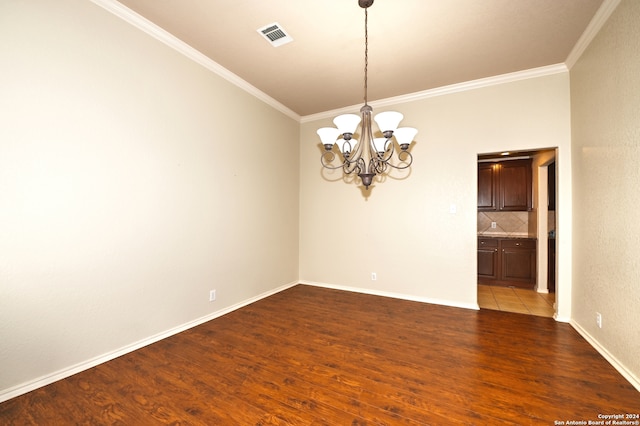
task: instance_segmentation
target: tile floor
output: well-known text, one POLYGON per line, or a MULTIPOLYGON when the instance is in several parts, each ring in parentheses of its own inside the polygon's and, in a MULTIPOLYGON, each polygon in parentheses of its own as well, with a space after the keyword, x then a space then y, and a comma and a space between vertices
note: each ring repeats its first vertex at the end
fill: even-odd
POLYGON ((496 286, 478 285, 478 303, 481 309, 487 309, 534 315, 548 317, 553 317, 554 313, 555 293, 545 294, 530 290, 512 287, 502 287, 496 286))

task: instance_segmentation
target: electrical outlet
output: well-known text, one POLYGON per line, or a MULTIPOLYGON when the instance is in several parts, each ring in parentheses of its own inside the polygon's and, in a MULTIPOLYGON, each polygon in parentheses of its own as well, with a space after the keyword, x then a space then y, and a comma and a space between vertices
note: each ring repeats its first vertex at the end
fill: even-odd
POLYGON ((491 222, 491 228, 495 229, 496 227, 497 229, 497 223, 495 222, 491 222))
POLYGON ((210 290, 209 299, 209 301, 215 301, 216 299, 216 290, 210 290))
POLYGON ((596 323, 599 328, 602 328, 602 315, 598 312, 596 312, 596 323))
POLYGON ((374 272, 372 272, 371 275, 371 279, 372 281, 376 281, 377 279, 377 274, 374 272))

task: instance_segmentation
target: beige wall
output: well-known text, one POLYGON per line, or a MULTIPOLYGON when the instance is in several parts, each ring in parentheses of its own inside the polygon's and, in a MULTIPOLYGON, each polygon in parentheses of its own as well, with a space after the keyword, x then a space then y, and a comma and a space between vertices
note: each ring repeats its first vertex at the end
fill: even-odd
POLYGON ((570 118, 569 74, 563 73, 400 104, 392 107, 406 114, 403 124, 418 127, 414 167, 374 186, 366 197, 358 187, 320 169, 316 128, 331 123, 329 118, 299 124, 92 3, 80 0, 0 2, 0 361, 0 399, 73 370, 171 332, 301 280, 305 282, 472 308, 476 306, 476 162, 478 153, 558 147, 558 320, 570 320, 638 376, 637 318, 639 267, 632 253, 640 230, 634 214, 638 205, 638 94, 638 30, 632 18, 639 15, 637 2, 626 0, 571 73, 573 114, 570 118), (603 313, 604 328, 595 329, 595 311, 603 313), (209 289, 217 289, 218 301, 208 302, 209 289), (300 162, 300 170, 280 166, 300 162), (573 126, 574 150, 570 144, 570 122, 573 126))
POLYGON ((640 16, 640 3, 636 0, 623 0, 571 71, 572 131, 573 146, 574 242, 574 266, 573 319, 577 325, 635 376, 636 383, 640 383, 640 265, 638 251, 640 236, 640 122, 639 118, 640 104, 640 28, 637 21, 640 16), (604 324, 601 329, 596 326, 596 312, 601 312, 604 324))
POLYGON ((96 5, 83 0, 0 1, 0 400, 25 384, 47 379, 78 365, 148 339, 298 280, 298 158, 299 124, 96 5), (217 289, 217 301, 209 303, 209 289, 217 289))
MULTIPOLYGON (((402 124, 420 129, 412 150, 415 159, 411 172, 404 180, 389 179, 372 187, 368 196, 364 196, 359 186, 342 182, 338 175, 322 171, 319 160, 321 149, 315 132, 318 127, 331 125, 331 117, 303 124, 301 130, 300 278, 305 282, 467 307, 477 306, 476 282, 477 244, 477 153, 559 147, 560 214, 565 229, 566 241, 570 241, 570 144, 569 77, 567 72, 401 104, 392 107, 406 116, 402 124), (371 272, 377 272, 377 281, 370 281, 371 272), (450 205, 456 205, 456 214, 450 213, 450 205)), ((561 287, 567 293, 559 294, 559 318, 570 318, 570 263, 567 259, 560 273, 561 287)), ((570 260, 570 245, 564 243, 558 255, 570 260)), ((374 106, 374 113, 383 110, 374 106)))

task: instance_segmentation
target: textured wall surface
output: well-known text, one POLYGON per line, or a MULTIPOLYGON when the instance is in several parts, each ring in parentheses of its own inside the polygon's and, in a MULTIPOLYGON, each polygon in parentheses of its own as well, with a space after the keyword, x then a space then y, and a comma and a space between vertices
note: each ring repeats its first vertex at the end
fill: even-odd
POLYGON ((640 3, 636 0, 624 0, 618 7, 571 71, 572 129, 573 133, 574 233, 574 270, 573 317, 576 322, 638 378, 640 373, 640 257, 637 252, 640 239, 640 118, 640 25, 640 3), (602 313, 603 321, 602 329, 596 326, 596 312, 602 313))
POLYGON ((296 281, 298 277, 298 123, 88 0, 28 1, 0 1, 0 293, 0 395, 24 383, 36 381, 113 352, 296 281), (209 303, 209 289, 217 289, 217 301, 209 303))

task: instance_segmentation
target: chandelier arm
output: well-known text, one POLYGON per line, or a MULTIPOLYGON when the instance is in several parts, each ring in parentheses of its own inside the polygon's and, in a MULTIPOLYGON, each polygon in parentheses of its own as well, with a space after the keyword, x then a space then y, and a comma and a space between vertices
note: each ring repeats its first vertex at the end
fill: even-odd
POLYGON ((356 172, 359 173, 362 167, 364 150, 364 146, 363 139, 357 143, 354 151, 350 154, 349 158, 345 160, 345 172, 350 173, 356 172))
POLYGON ((361 157, 355 161, 350 164, 354 165, 349 169, 345 169, 345 173, 350 174, 354 173, 358 175, 364 171, 362 170, 366 170, 366 165, 365 160, 361 157))
POLYGON ((385 153, 388 151, 390 151, 389 158, 391 158, 395 150, 395 146, 392 140, 391 141, 391 137, 390 137, 386 139, 385 144, 385 153))
POLYGON ((371 168, 378 174, 384 174, 386 171, 388 162, 391 157, 385 158, 385 153, 380 154, 380 153, 376 151, 374 146, 372 150, 373 152, 371 156, 371 162, 370 160, 371 168))
POLYGON ((384 147, 385 147, 385 151, 381 154, 377 152, 376 151, 377 158, 378 158, 383 162, 389 162, 393 156, 396 150, 396 149, 395 145, 391 139, 392 138, 388 138, 386 139, 384 147))
POLYGON ((360 164, 359 163, 360 158, 358 158, 353 161, 351 161, 345 160, 345 161, 342 166, 345 173, 348 174, 355 173, 353 172, 359 173, 360 164))
POLYGON ((322 155, 320 159, 323 167, 329 169, 333 170, 341 168, 344 166, 344 163, 337 166, 332 166, 331 164, 335 160, 336 156, 333 152, 327 151, 322 154, 322 155))
POLYGON ((375 171, 377 175, 378 174, 384 174, 386 170, 388 163, 381 161, 372 159, 370 163, 371 165, 371 169, 375 171))
POLYGON ((406 169, 410 167, 413 161, 413 157, 410 152, 406 151, 400 151, 398 154, 398 158, 402 163, 406 163, 407 164, 397 166, 389 162, 385 163, 389 166, 396 169, 401 170, 406 169), (405 157, 404 159, 401 157, 405 157))
POLYGON ((373 142, 373 137, 372 139, 371 133, 369 133, 368 142, 368 147, 367 147, 369 155, 369 158, 373 160, 373 159, 377 158, 377 152, 375 148, 375 146, 373 142))

